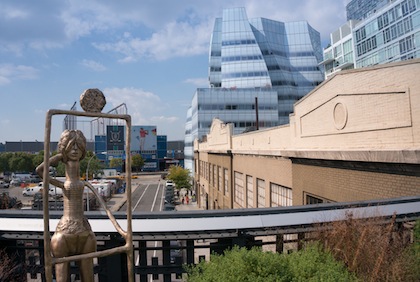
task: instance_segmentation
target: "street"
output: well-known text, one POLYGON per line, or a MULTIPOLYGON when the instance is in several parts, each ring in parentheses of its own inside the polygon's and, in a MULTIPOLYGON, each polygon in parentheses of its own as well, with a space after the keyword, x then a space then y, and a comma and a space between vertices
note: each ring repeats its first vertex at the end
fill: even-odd
MULTIPOLYGON (((164 195, 165 181, 161 179, 161 175, 142 175, 138 178, 132 180, 132 204, 133 212, 142 211, 161 211, 163 207, 164 201, 164 195)), ((127 205, 125 203, 118 211, 126 211, 127 205)))

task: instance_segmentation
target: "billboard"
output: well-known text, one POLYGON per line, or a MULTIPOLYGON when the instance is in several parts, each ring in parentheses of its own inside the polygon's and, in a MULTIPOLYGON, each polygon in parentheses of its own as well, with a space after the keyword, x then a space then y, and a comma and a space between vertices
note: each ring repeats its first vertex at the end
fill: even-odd
POLYGON ((131 139, 131 146, 130 151, 133 152, 141 152, 145 153, 147 152, 156 151, 157 149, 157 131, 156 126, 132 126, 131 139))
POLYGON ((124 151, 125 141, 124 133, 125 131, 125 127, 123 126, 107 126, 107 151, 124 151))

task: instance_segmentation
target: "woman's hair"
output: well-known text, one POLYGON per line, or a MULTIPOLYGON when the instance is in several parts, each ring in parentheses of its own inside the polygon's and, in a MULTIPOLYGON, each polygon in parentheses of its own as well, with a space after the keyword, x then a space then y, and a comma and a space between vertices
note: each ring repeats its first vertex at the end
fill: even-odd
POLYGON ((58 152, 62 154, 63 158, 63 161, 66 162, 67 160, 67 155, 66 153, 70 151, 75 143, 82 152, 82 155, 80 159, 81 160, 85 157, 86 153, 86 139, 83 134, 80 130, 64 130, 62 134, 61 135, 60 140, 58 144, 58 152))

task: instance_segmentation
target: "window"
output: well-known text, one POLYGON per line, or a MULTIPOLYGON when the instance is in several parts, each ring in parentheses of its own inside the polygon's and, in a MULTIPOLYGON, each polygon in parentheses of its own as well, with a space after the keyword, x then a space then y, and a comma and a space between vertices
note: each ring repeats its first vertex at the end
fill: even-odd
POLYGON ((228 174, 228 169, 224 169, 224 194, 227 195, 228 195, 229 192, 228 187, 228 179, 229 181, 228 174))
POLYGON ((217 173, 216 165, 213 165, 213 178, 212 183, 214 187, 217 187, 218 182, 217 173))
POLYGON ((218 170, 218 190, 220 191, 222 189, 223 185, 223 178, 222 169, 219 165, 218 170))
POLYGON ((414 45, 413 43, 414 39, 413 35, 412 35, 400 40, 399 42, 400 54, 403 54, 414 49, 414 45))
POLYGON ((328 203, 333 202, 327 199, 312 195, 308 194, 306 194, 305 200, 306 198, 306 203, 307 205, 314 204, 316 204, 328 203))
POLYGON ((271 207, 286 206, 291 206, 293 205, 292 198, 292 189, 284 186, 279 185, 274 183, 270 183, 271 193, 271 207))
POLYGON ((254 193, 253 177, 248 175, 246 176, 246 180, 247 198, 247 208, 253 208, 254 206, 254 193))
POLYGON ((343 43, 343 48, 344 54, 346 54, 352 51, 352 41, 351 39, 343 43))
MULTIPOLYGON (((366 38, 366 34, 365 27, 364 27, 360 28, 360 29, 356 31, 356 42, 359 42, 366 38)), ((378 25, 379 27, 379 22, 378 25)))
POLYGON ((320 204, 324 202, 321 198, 318 198, 310 195, 306 195, 306 203, 307 205, 316 204, 320 204))
POLYGON ((261 179, 257 179, 257 206, 258 208, 262 208, 265 207, 265 181, 261 179))
POLYGON ((235 201, 240 207, 244 207, 244 191, 243 174, 235 171, 234 174, 234 197, 235 201))

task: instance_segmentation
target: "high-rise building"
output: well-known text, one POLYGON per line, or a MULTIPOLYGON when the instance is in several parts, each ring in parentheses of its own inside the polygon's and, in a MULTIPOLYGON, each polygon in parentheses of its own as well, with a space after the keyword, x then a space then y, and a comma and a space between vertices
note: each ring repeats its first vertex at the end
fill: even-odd
POLYGON ((322 63, 325 67, 325 75, 327 77, 338 71, 349 68, 357 68, 397 61, 401 61, 420 57, 420 0, 397 0, 393 1, 388 1, 379 8, 374 10, 366 17, 360 21, 351 20, 330 35, 331 42, 330 46, 324 49, 324 59, 322 63))
POLYGON ((347 4, 346 8, 347 16, 347 20, 361 20, 369 16, 374 13, 381 8, 394 0, 352 0, 347 4))
POLYGON ((270 127, 288 123, 290 114, 295 102, 304 96, 323 81, 323 73, 318 64, 322 61, 322 51, 320 43, 320 34, 305 21, 285 23, 264 18, 248 19, 244 8, 223 9, 223 16, 215 20, 214 28, 210 43, 209 62, 209 88, 199 88, 193 96, 191 107, 188 111, 187 115, 185 145, 185 167, 192 170, 193 148, 193 140, 207 134, 210 128, 213 118, 217 117, 225 122, 235 124, 235 133, 258 128, 270 127))

